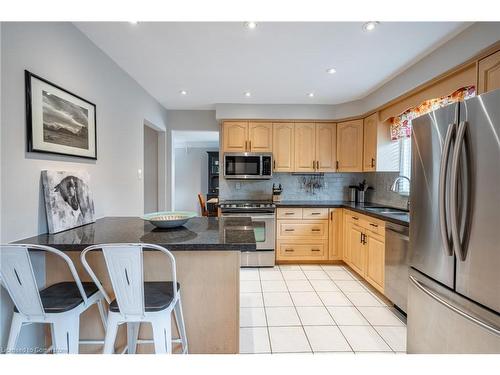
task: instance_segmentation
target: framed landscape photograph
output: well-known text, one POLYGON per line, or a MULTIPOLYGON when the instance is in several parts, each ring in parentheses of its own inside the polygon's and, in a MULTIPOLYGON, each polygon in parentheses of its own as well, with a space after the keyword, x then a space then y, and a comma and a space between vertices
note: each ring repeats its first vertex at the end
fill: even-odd
POLYGON ((28 152, 35 152, 50 153, 87 158, 97 159, 96 109, 96 105, 44 79, 25 70, 27 137, 28 152))

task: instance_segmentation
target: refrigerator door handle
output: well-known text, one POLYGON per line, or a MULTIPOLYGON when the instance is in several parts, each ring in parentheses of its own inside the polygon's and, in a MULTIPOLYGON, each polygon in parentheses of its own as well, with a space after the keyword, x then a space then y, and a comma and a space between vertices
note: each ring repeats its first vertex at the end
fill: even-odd
POLYGON ((500 327, 496 327, 477 318, 461 310, 447 301, 436 293, 432 291, 414 277, 410 275, 409 278, 412 283, 421 291, 433 299, 446 307, 456 313, 468 320, 478 325, 492 333, 500 337, 500 327))
POLYGON ((449 256, 453 256, 453 251, 448 234, 448 229, 446 211, 446 180, 449 161, 450 149, 455 132, 456 124, 454 123, 450 123, 445 138, 442 154, 439 176, 438 195, 439 219, 439 223, 442 242, 445 255, 449 256))
POLYGON ((467 121, 462 121, 459 125, 456 138, 452 161, 451 174, 450 180, 451 184, 450 189, 450 208, 451 228, 453 248, 456 256, 462 261, 465 261, 466 255, 462 245, 458 225, 459 227, 458 200, 458 185, 460 157, 465 136, 467 121))

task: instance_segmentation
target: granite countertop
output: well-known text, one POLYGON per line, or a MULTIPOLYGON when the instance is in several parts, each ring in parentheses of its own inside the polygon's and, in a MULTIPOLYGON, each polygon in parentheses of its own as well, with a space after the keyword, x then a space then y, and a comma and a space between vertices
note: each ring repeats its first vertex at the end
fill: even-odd
POLYGON ((345 208, 370 216, 383 220, 406 226, 409 226, 409 212, 404 215, 383 214, 368 210, 365 208, 374 207, 391 207, 383 204, 373 203, 364 203, 364 204, 346 201, 324 200, 292 200, 288 201, 284 200, 285 201, 275 202, 276 207, 314 207, 345 208))
POLYGON ((138 217, 104 217, 91 224, 86 225, 55 234, 43 234, 15 242, 22 243, 46 245, 54 247, 62 251, 82 251, 85 247, 96 244, 115 243, 149 243, 161 245, 172 251, 207 251, 211 250, 234 251, 256 251, 256 244, 251 219, 246 217, 236 218, 196 217, 191 219, 182 227, 167 229, 160 229, 138 217))

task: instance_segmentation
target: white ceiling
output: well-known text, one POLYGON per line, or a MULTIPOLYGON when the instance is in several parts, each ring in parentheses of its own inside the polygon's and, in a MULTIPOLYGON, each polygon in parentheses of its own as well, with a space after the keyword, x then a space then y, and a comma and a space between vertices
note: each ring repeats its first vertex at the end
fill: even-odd
POLYGON ((243 22, 192 22, 149 22, 134 24, 123 22, 80 22, 75 25, 162 104, 168 109, 211 109, 217 103, 288 104, 338 104, 362 98, 413 64, 471 24, 458 22, 383 22, 371 33, 362 32, 362 22, 283 22, 259 23, 255 30, 246 29, 243 22), (337 73, 332 75, 325 73, 329 67, 336 67, 337 73), (253 93, 249 99, 243 95, 246 91, 253 93), (180 95, 181 89, 189 93, 184 96, 180 95), (314 92, 313 99, 306 95, 310 92, 314 92))

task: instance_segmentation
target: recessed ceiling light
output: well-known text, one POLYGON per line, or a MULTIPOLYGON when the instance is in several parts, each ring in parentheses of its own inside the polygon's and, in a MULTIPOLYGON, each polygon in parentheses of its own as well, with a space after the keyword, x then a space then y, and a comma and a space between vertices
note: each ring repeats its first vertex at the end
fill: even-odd
POLYGON ((312 92, 308 93, 307 96, 311 98, 314 97, 314 93, 312 92))
POLYGON ((335 74, 336 73, 336 69, 334 68, 329 68, 328 70, 327 68, 327 73, 331 74, 335 74))
POLYGON ((379 23, 378 21, 369 21, 371 22, 367 22, 362 26, 363 30, 363 31, 368 32, 372 31, 376 28, 379 23))
POLYGON ((129 23, 133 24, 137 24, 139 22, 137 21, 129 21, 129 23))
POLYGON ((245 23, 245 26, 249 29, 255 29, 257 27, 257 23, 253 21, 249 21, 245 23))
POLYGON ((186 90, 182 90, 178 92, 180 93, 180 94, 184 96, 187 95, 187 91, 186 90))
POLYGON ((245 97, 251 97, 251 92, 248 92, 248 91, 244 93, 245 97))

